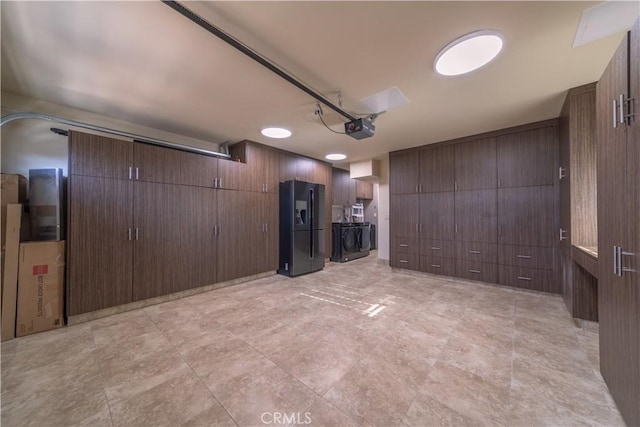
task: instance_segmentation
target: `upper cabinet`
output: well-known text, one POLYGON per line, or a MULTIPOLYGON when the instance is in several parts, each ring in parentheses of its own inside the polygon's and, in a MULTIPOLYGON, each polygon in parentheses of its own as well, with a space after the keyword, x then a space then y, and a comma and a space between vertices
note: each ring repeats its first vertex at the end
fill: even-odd
POLYGON ((358 199, 369 200, 373 200, 373 184, 371 183, 355 179, 356 197, 358 199))
POLYGON ((440 145, 424 149, 419 152, 420 175, 419 186, 419 190, 424 193, 454 191, 455 175, 454 171, 455 157, 455 146, 453 145, 440 145))
POLYGON ((278 193, 279 172, 279 154, 277 150, 248 141, 244 141, 231 147, 233 157, 236 157, 248 165, 249 169, 247 176, 247 191, 269 193, 278 193))
POLYGON ((550 126, 508 134, 497 138, 498 188, 544 185, 553 185, 557 169, 556 164, 558 153, 558 132, 556 126, 550 126))
POLYGON ((390 153, 389 162, 389 182, 391 194, 410 194, 419 192, 419 159, 414 150, 408 152, 390 153))
POLYGON ((71 131, 69 135, 70 174, 107 178, 124 179, 129 179, 132 172, 133 162, 133 142, 116 139, 95 135, 71 131))
POLYGON ((181 151, 149 144, 134 142, 134 169, 133 171, 134 179, 145 182, 168 183, 179 183, 181 172, 180 160, 182 160, 181 151))
POLYGON ((455 146, 455 178, 456 190, 465 190, 488 189, 497 187, 496 150, 496 138, 488 138, 457 144, 455 146))
POLYGON ((194 153, 184 152, 176 152, 180 160, 180 184, 202 187, 215 188, 217 183, 218 175, 218 158, 194 153))

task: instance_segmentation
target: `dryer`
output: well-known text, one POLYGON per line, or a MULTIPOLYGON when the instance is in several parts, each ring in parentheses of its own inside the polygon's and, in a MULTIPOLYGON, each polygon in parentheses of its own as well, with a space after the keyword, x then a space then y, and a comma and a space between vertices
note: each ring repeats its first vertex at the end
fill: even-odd
MULTIPOLYGON (((344 262, 363 257, 369 255, 369 244, 368 234, 363 241, 363 235, 364 223, 332 223, 332 252, 331 261, 340 262, 344 262)), ((368 231, 368 222, 365 229, 368 231)))

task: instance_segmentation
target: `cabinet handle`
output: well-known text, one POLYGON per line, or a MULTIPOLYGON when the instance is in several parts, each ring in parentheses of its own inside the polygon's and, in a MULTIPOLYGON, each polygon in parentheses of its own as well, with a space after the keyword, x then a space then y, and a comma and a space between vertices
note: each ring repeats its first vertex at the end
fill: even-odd
POLYGON ((132 166, 129 166, 128 177, 129 180, 132 180, 132 168, 133 170, 132 166))
POLYGON ((135 239, 136 241, 139 240, 139 228, 136 227, 135 230, 135 239))
POLYGON ((441 250, 441 248, 437 247, 431 247, 431 250, 441 250))
POLYGON ((139 180, 139 169, 137 166, 135 169, 135 179, 138 180, 139 180))
POLYGON ((422 224, 420 223, 419 227, 419 231, 422 232, 422 224))
POLYGON ((400 247, 408 247, 408 244, 399 244, 400 247))
POLYGON ((219 178, 219 188, 223 188, 222 179, 223 178, 219 178))
POLYGON ((524 276, 518 276, 517 278, 518 280, 531 281, 532 279, 532 278, 524 276))
POLYGON ((481 272, 480 270, 476 270, 470 269, 469 272, 472 273, 476 274, 480 274, 481 272))
POLYGON ((562 230, 564 229, 560 228, 560 237, 559 235, 560 241, 563 241, 567 239, 566 234, 567 230, 562 230))
POLYGON ((265 193, 268 192, 268 183, 265 183, 265 193))
POLYGON ((421 183, 420 185, 420 193, 424 192, 423 191, 423 187, 421 183))
POLYGON ((131 241, 132 239, 132 229, 130 228, 128 228, 127 232, 128 240, 131 241))
POLYGON ((457 181, 454 181, 454 191, 457 191, 458 187, 457 181))
POLYGON ((481 252, 480 251, 472 250, 467 251, 471 254, 481 254, 481 252))
POLYGON ((630 268, 623 266, 623 262, 622 257, 625 256, 633 256, 634 254, 629 252, 623 251, 621 247, 617 246, 614 246, 614 271, 616 275, 622 277, 625 272, 633 272, 634 270, 630 268))
POLYGON ((441 267, 440 265, 432 264, 431 267, 436 268, 441 268, 441 267))
POLYGON ((501 178, 498 178, 498 187, 501 187, 501 178))
POLYGON ((518 255, 515 257, 519 258, 524 259, 531 259, 531 256, 525 255, 518 255))
POLYGON ((566 169, 562 167, 559 167, 559 180, 561 180, 565 178, 566 176, 565 171, 566 169))
POLYGON ((420 224, 416 223, 416 232, 419 232, 419 225, 420 224))
POLYGON ((621 125, 625 123, 624 110, 624 98, 623 94, 620 94, 619 99, 619 114, 620 116, 618 120, 621 125))
POLYGON ((455 228, 455 233, 458 233, 458 226, 456 223, 455 228))
POLYGON ((400 260, 399 262, 404 264, 409 262, 406 260, 400 260))
POLYGON ((616 118, 617 108, 616 101, 614 98, 613 103, 613 108, 612 106, 613 115, 613 128, 617 128, 617 116, 616 118))

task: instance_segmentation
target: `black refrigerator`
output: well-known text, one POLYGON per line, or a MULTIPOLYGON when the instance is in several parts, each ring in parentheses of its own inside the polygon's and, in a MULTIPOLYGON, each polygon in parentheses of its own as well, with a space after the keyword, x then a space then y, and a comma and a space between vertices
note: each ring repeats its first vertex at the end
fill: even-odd
POLYGON ((278 273, 290 276, 296 276, 324 269, 325 259, 324 209, 325 185, 298 181, 287 181, 280 184, 280 196, 279 209, 280 227, 279 264, 278 273))

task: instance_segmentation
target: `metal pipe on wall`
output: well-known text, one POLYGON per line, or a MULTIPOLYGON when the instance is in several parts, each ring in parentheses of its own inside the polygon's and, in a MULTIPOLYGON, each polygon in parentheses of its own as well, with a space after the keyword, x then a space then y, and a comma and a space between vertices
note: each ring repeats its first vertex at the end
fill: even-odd
POLYGON ((155 145, 178 149, 196 153, 225 158, 230 158, 229 153, 222 153, 185 145, 145 136, 124 131, 117 130, 93 124, 32 112, 20 112, 6 115, 0 118, 0 127, 15 120, 34 119, 44 120, 74 127, 96 131, 104 133, 116 135, 155 145))

